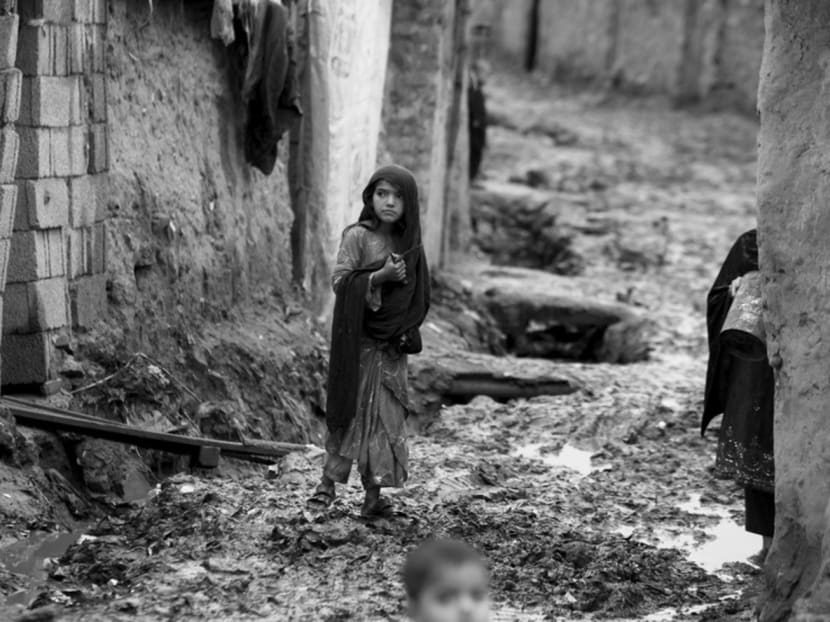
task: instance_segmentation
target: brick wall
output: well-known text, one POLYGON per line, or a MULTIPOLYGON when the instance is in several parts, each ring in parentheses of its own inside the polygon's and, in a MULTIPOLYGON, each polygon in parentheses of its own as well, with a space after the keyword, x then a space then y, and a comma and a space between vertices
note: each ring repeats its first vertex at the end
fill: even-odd
POLYGON ((65 342, 69 329, 90 327, 105 304, 105 213, 96 194, 99 176, 108 169, 105 37, 107 14, 106 0, 32 0, 20 3, 20 20, 16 51, 16 74, 19 79, 18 155, 15 172, 17 207, 14 215, 3 314, 3 385, 34 384, 48 386, 55 380, 56 347, 65 342))

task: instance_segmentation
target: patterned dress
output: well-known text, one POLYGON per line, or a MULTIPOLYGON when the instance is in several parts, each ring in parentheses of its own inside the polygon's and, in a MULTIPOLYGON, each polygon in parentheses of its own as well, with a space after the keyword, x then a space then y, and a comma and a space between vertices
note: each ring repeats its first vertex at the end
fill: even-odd
MULTIPOLYGON (((326 443, 327 456, 324 474, 335 482, 346 483, 355 460, 364 486, 401 487, 407 478, 408 449, 406 444, 405 423, 408 405, 407 398, 407 358, 393 346, 364 336, 361 340, 360 365, 360 381, 357 413, 348 428, 341 432, 330 434, 326 443)), ((341 279, 355 269, 386 259, 392 251, 391 241, 383 235, 360 226, 345 230, 332 277, 332 284, 335 291, 341 279)), ((366 305, 373 310, 378 310, 383 303, 380 287, 368 290, 366 305)))

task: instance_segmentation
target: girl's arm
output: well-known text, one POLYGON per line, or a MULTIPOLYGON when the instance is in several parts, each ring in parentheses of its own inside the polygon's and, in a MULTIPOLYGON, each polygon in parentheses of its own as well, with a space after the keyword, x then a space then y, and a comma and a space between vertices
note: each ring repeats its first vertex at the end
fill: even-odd
MULTIPOLYGON (((363 248, 366 230, 359 226, 355 226, 348 229, 344 232, 332 275, 332 288, 336 294, 342 278, 363 265, 363 248)), ((370 278, 370 286, 367 292, 367 304, 371 310, 376 311, 380 308, 382 300, 380 284, 375 273, 370 278)))

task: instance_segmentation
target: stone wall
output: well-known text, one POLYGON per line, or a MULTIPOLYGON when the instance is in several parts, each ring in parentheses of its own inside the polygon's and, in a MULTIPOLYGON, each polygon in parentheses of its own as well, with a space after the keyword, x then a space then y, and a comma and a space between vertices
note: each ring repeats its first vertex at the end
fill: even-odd
MULTIPOLYGON (((10 253, 11 239, 18 192, 15 182, 18 155, 19 138, 14 125, 19 118, 22 77, 22 72, 15 67, 17 52, 19 17, 11 9, 15 3, 11 3, 12 7, 0 13, 0 321, 2 321, 2 311, 5 295, 7 270, 10 253)), ((1 370, 5 373, 5 364, 1 370)))
POLYGON ((767 28, 759 101, 761 120, 758 186, 761 267, 766 283, 768 350, 776 374, 775 417, 776 505, 775 539, 766 566, 768 592, 761 619, 765 621, 791 620, 816 622, 830 619, 830 441, 830 421, 828 417, 828 362, 830 358, 830 246, 826 243, 830 232, 830 124, 826 123, 830 109, 827 91, 830 84, 827 51, 830 46, 830 4, 823 0, 769 0, 767 4, 767 28))
POLYGON ((67 345, 68 327, 88 327, 106 304, 105 275, 106 223, 95 192, 109 166, 106 89, 106 0, 78 0, 50 3, 31 2, 21 3, 16 64, 23 76, 20 87, 19 150, 16 171, 18 197, 4 299, 2 356, 4 369, 2 380, 5 385, 38 385, 50 391, 60 387, 55 367, 56 349, 67 345))
POLYGON ((492 55, 515 65, 528 57, 528 46, 536 45, 536 69, 559 80, 596 81, 626 89, 667 94, 682 100, 705 99, 754 113, 764 29, 764 0, 540 0, 535 39, 531 34, 534 25, 530 23, 532 2, 507 0, 475 0, 475 20, 491 25, 492 55))

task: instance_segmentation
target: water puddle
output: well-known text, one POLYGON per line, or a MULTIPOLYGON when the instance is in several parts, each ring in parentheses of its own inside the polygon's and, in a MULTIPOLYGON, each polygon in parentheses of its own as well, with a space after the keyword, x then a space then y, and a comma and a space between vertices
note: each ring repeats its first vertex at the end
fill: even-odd
POLYGON ((530 443, 515 449, 514 455, 522 458, 540 461, 547 466, 557 468, 562 468, 574 471, 583 477, 600 469, 592 464, 592 452, 582 450, 568 443, 563 446, 558 453, 540 451, 548 445, 544 443, 530 443))
MULTIPOLYGON (((744 527, 733 519, 727 507, 716 505, 703 505, 699 494, 690 495, 689 500, 679 504, 678 508, 689 514, 712 517, 718 521, 707 527, 681 526, 667 528, 663 527, 623 525, 615 529, 615 533, 662 548, 679 550, 685 553, 687 559, 709 572, 718 574, 724 565, 738 562, 756 565, 749 559, 760 552, 763 542, 760 536, 745 531, 744 527), (699 536, 702 531, 706 537, 702 543, 699 536)), ((719 574, 722 579, 729 580, 729 575, 719 574)))
POLYGON ((54 533, 35 532, 25 539, 10 545, 0 550, 0 563, 9 571, 17 574, 24 575, 31 578, 30 588, 13 593, 6 598, 6 605, 28 605, 37 595, 39 584, 47 580, 51 560, 61 557, 71 545, 75 544, 83 535, 82 529, 70 532, 54 533))

